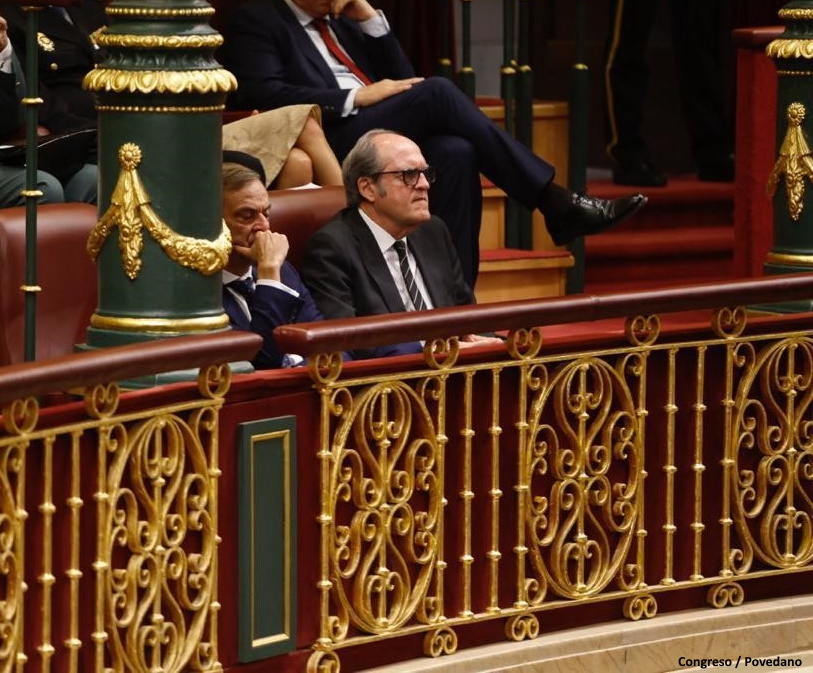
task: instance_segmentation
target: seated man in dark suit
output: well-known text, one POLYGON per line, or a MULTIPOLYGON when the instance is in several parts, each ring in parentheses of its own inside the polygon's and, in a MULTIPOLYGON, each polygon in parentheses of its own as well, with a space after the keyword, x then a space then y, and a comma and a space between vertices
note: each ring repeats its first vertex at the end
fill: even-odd
POLYGON ((383 16, 365 0, 252 0, 231 10, 220 60, 236 76, 240 84, 229 105, 246 109, 267 109, 298 103, 315 103, 321 106, 325 134, 340 161, 368 129, 387 128, 411 138, 438 172, 438 182, 433 191, 432 211, 442 218, 451 231, 467 282, 473 287, 479 261, 478 240, 482 209, 481 173, 528 209, 539 209, 545 216, 548 230, 556 245, 563 245, 580 236, 600 232, 635 212, 646 200, 640 195, 608 201, 575 194, 553 183, 554 168, 492 122, 451 82, 443 78, 418 78, 383 16))
POLYGON ((304 361, 299 355, 280 353, 272 334, 273 330, 281 324, 316 321, 323 319, 293 266, 285 260, 288 250, 287 236, 271 231, 269 223, 269 199, 265 184, 265 175, 258 159, 240 152, 225 151, 223 171, 223 217, 231 232, 233 249, 223 273, 223 305, 233 328, 254 332, 263 337, 263 346, 253 363, 256 368, 270 368, 294 366, 304 361))
MULTIPOLYGON (((313 236, 307 246, 302 268, 303 278, 325 318, 345 318, 471 304, 475 300, 463 276, 459 259, 443 221, 429 213, 429 188, 435 177, 435 170, 428 167, 418 145, 402 135, 381 129, 368 131, 358 142, 343 162, 343 174, 348 206, 313 236)), ((375 357, 421 352, 423 346, 416 341, 354 352, 356 358, 375 357)), ((493 337, 466 335, 461 338, 461 345, 501 341, 493 337)))

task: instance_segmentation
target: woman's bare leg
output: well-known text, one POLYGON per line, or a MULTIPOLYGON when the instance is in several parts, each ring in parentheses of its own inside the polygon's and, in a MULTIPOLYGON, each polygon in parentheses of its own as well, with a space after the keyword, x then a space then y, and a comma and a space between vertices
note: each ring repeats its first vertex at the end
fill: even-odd
POLYGON ((278 175, 272 184, 272 188, 277 189, 283 189, 302 186, 314 182, 314 167, 311 159, 305 151, 294 146, 290 152, 278 175))
POLYGON ((293 146, 302 150, 311 158, 313 174, 313 182, 321 186, 343 184, 340 164, 328 143, 321 126, 313 117, 309 117, 299 137, 293 146))

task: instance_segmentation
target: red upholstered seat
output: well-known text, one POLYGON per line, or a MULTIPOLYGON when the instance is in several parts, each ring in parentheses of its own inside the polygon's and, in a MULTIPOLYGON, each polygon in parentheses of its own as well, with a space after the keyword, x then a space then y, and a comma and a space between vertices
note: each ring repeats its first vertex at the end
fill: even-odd
MULTIPOLYGON (((76 344, 85 342, 85 332, 97 303, 97 282, 96 267, 86 252, 86 240, 96 222, 97 210, 95 206, 84 204, 50 204, 38 207, 38 285, 43 289, 37 295, 36 358, 40 359, 69 354, 76 344)), ((25 282, 25 208, 8 208, 0 210, 0 365, 21 362, 24 358, 24 293, 19 289, 25 282)), ((288 236, 290 244, 289 261, 299 267, 306 242, 311 235, 346 204, 342 186, 313 189, 269 191, 272 207, 272 227, 288 236)))
POLYGON ((345 207, 346 203, 344 188, 339 186, 311 189, 293 189, 268 191, 271 203, 270 224, 272 229, 287 235, 290 246, 288 260, 299 270, 305 245, 312 234, 331 219, 339 210, 345 207))
MULTIPOLYGON (((38 208, 37 283, 43 290, 37 294, 36 358, 40 359, 71 353, 74 344, 85 341, 85 330, 96 307, 97 293, 96 268, 85 249, 86 240, 96 222, 97 208, 87 204, 45 204, 38 208)), ((20 289, 25 283, 25 207, 0 209, 0 365, 21 362, 24 358, 24 294, 20 289)))

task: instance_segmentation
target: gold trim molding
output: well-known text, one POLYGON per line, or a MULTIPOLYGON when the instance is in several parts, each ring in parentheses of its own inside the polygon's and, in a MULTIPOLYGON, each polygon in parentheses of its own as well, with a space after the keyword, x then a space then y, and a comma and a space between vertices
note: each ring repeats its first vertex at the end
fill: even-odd
POLYGON ((813 267, 813 255, 792 254, 780 253, 769 251, 766 258, 766 263, 787 264, 791 264, 799 266, 804 266, 813 267))
POLYGON ((786 115, 788 124, 785 136, 779 151, 779 155, 768 179, 766 190, 769 196, 774 196, 780 180, 784 179, 790 216, 794 221, 798 221, 802 212, 805 187, 805 178, 813 180, 813 157, 802 128, 806 113, 806 107, 801 102, 793 102, 788 106, 786 115))
POLYGON ((803 19, 813 19, 813 9, 801 8, 783 8, 778 11, 778 17, 782 19, 798 20, 803 19))
POLYGON ((771 58, 784 58, 782 59, 794 58, 813 59, 813 40, 799 39, 780 39, 772 40, 766 48, 766 54, 771 58))
POLYGON ((179 18, 196 17, 208 17, 215 14, 214 7, 196 8, 164 9, 139 7, 107 7, 105 11, 108 16, 145 17, 175 17, 179 18))
POLYGON ((184 318, 172 319, 150 318, 117 317, 105 316, 95 313, 91 316, 90 323, 91 327, 116 331, 139 332, 145 331, 152 332, 184 332, 219 329, 225 328, 228 324, 228 316, 224 313, 220 315, 202 318, 184 318))
POLYGON ((210 276, 224 268, 231 250, 231 235, 224 221, 218 239, 211 241, 178 234, 162 221, 151 207, 150 198, 140 179, 136 169, 143 157, 140 147, 132 143, 126 143, 119 148, 118 158, 122 169, 111 197, 111 204, 89 236, 86 247, 91 258, 95 261, 104 243, 114 227, 119 228, 119 247, 125 272, 132 281, 140 274, 143 243, 142 231, 145 227, 153 238, 173 261, 185 267, 190 268, 206 276, 210 276))
POLYGON ((216 48, 222 45, 224 40, 220 34, 206 35, 173 35, 169 36, 151 35, 117 34, 104 33, 97 36, 96 40, 99 45, 105 47, 156 49, 195 49, 216 48))
POLYGON ((161 114, 168 113, 204 113, 221 112, 225 109, 225 105, 201 106, 131 106, 97 105, 96 110, 100 112, 127 113, 157 113, 161 114))
POLYGON ((133 71, 104 68, 96 68, 86 75, 83 82, 83 87, 91 91, 99 92, 132 93, 165 93, 180 94, 187 93, 202 94, 227 93, 237 89, 237 81, 233 74, 222 68, 215 68, 210 70, 166 71, 141 70, 133 71))

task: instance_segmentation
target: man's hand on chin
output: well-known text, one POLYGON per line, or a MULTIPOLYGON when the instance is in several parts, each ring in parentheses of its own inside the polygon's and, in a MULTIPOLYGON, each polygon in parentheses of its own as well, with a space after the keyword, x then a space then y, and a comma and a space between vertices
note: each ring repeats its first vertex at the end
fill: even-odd
POLYGON ((334 0, 331 10, 332 17, 336 17, 343 15, 349 19, 358 22, 365 21, 375 17, 377 13, 375 9, 365 0, 334 0))

